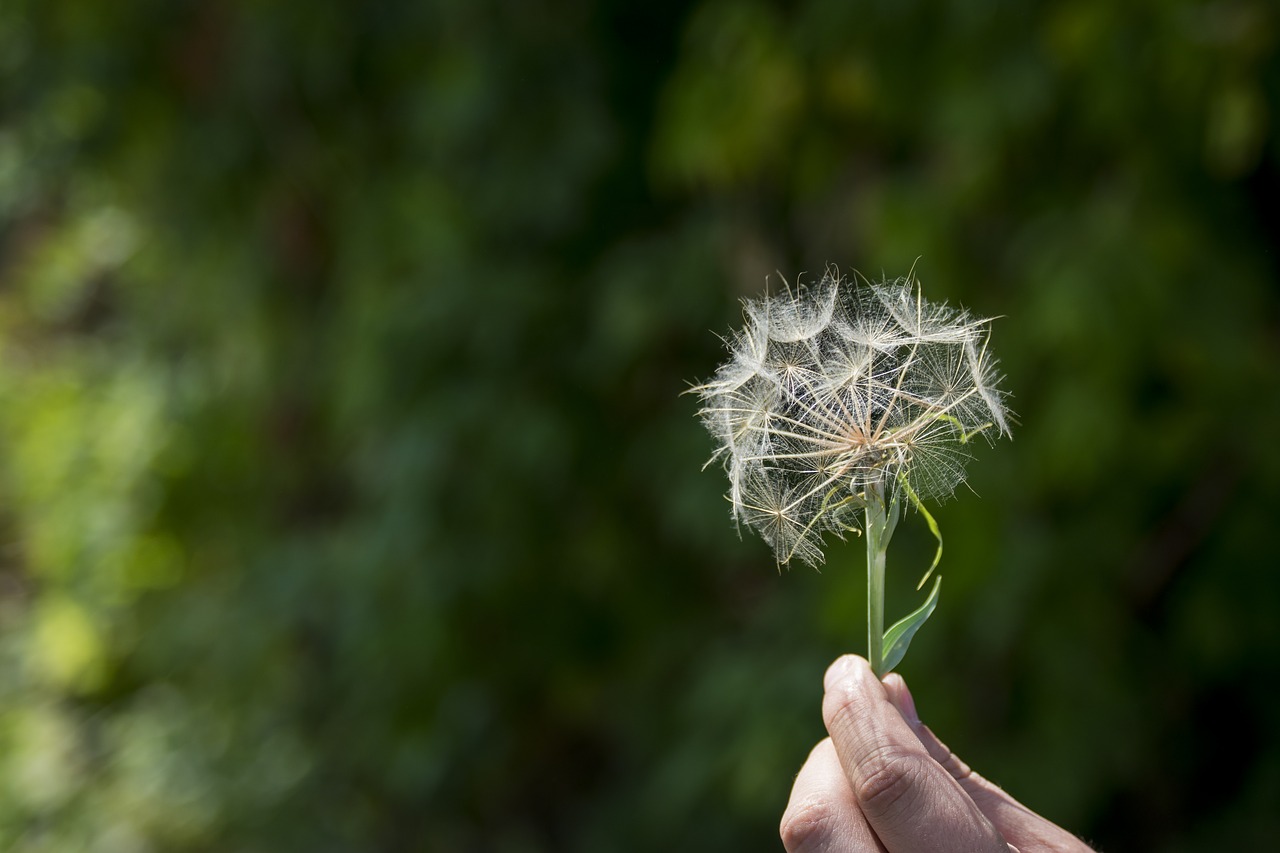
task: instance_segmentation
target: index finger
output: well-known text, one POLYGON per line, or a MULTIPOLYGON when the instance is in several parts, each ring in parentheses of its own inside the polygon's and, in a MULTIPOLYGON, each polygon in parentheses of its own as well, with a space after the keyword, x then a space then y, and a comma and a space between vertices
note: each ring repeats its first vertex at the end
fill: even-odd
POLYGON ((986 851, 1008 853, 1008 845, 957 782, 931 756, 890 701, 884 687, 864 659, 849 654, 837 660, 826 672, 823 718, 853 793, 873 830, 889 851, 986 851))

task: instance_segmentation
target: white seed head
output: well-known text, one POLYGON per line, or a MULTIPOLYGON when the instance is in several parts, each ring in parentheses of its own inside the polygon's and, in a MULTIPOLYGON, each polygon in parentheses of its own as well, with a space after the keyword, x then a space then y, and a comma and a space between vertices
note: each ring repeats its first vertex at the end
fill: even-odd
POLYGON ((730 357, 709 381, 692 389, 704 402, 699 416, 718 443, 711 460, 722 459, 729 481, 733 519, 750 524, 773 548, 780 564, 796 558, 812 566, 823 562, 823 534, 856 531, 869 488, 910 489, 919 499, 946 498, 965 480, 966 443, 978 433, 990 440, 1010 432, 997 361, 987 350, 990 321, 922 298, 918 283, 911 278, 858 286, 829 269, 819 283, 744 303, 745 327, 725 339, 730 357))

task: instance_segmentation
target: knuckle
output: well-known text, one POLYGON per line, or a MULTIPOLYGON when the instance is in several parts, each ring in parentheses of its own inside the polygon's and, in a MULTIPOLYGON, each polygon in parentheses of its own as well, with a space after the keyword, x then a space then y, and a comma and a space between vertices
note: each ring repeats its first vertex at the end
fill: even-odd
POLYGON ((928 727, 924 725, 925 741, 926 747, 939 765, 958 781, 964 783, 972 777, 982 778, 974 774, 970 767, 944 744, 937 737, 928 727))
POLYGON ((914 802, 918 798, 921 784, 925 776, 925 763, 919 755, 894 748, 878 751, 863 762, 854 781, 854 794, 869 816, 889 818, 910 810, 914 802))
POLYGON ((790 853, 804 853, 823 849, 832 836, 833 832, 834 811, 829 801, 819 798, 811 798, 798 803, 790 804, 783 816, 780 827, 780 833, 785 849, 790 853))

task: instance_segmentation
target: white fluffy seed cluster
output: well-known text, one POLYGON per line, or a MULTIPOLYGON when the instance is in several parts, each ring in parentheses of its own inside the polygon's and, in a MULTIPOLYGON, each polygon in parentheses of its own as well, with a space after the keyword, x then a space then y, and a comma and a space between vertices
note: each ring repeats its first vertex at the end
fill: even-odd
POLYGON ((859 286, 829 270, 819 283, 744 303, 746 326, 725 340, 731 357, 709 381, 693 389, 704 403, 699 415, 719 444, 711 460, 722 459, 728 475, 733 517, 750 525, 772 546, 780 564, 795 558, 813 566, 823 562, 823 534, 857 530, 868 495, 895 495, 909 488, 919 499, 947 497, 965 479, 966 443, 977 433, 991 439, 1009 432, 997 361, 987 350, 990 320, 922 299, 917 281, 903 279, 859 286))

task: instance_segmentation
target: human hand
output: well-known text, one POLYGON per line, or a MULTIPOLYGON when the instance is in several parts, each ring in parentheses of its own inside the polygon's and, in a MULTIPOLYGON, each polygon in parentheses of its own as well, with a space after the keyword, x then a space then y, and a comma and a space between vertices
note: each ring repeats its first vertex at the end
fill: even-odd
POLYGON ((995 785, 973 772, 947 749, 920 720, 904 680, 894 673, 879 681, 864 658, 848 654, 836 660, 826 672, 823 718, 830 737, 817 744, 798 774, 781 825, 781 835, 788 852, 821 851, 828 853, 955 851, 959 853, 1089 853, 1090 848, 1074 836, 1026 808, 995 785))

